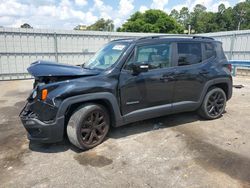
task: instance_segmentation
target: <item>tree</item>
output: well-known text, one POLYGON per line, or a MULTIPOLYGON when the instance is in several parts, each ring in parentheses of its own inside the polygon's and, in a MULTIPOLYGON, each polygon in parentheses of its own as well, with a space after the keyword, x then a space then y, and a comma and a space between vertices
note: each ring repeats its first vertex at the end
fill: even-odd
POLYGON ((190 23, 192 27, 195 31, 197 33, 202 33, 213 32, 217 30, 218 30, 218 26, 216 22, 216 14, 212 12, 207 12, 206 9, 208 9, 204 6, 200 4, 197 4, 194 8, 193 12, 191 12, 190 17, 190 23))
POLYGON ((102 18, 100 19, 93 24, 87 27, 87 30, 102 31, 112 31, 114 30, 114 26, 113 21, 109 19, 106 20, 102 18))
MULTIPOLYGON (((235 30, 233 15, 233 9, 230 7, 228 8, 223 12, 221 20, 218 20, 218 25, 220 22, 224 22, 225 24, 224 30, 227 31, 231 30, 235 30)), ((219 25, 221 29, 222 27, 223 29, 223 25, 219 25)))
POLYGON ((239 30, 242 29, 250 29, 250 0, 245 0, 247 1, 239 3, 233 8, 234 22, 236 27, 234 28, 239 30))
POLYGON ((194 13, 198 14, 206 11, 207 8, 204 6, 200 4, 197 4, 194 8, 194 13))
POLYGON ((223 14, 226 9, 225 5, 222 3, 218 6, 218 13, 223 14))
POLYGON ((233 7, 227 7, 223 4, 219 4, 217 12, 208 11, 206 7, 198 3, 191 12, 187 7, 183 7, 180 11, 173 9, 169 15, 162 11, 158 10, 149 10, 144 13, 138 12, 134 13, 122 26, 122 27, 117 29, 117 31, 143 32, 152 32, 175 33, 182 33, 183 29, 188 29, 188 25, 191 24, 191 29, 195 30, 195 33, 201 33, 223 31, 227 31, 241 29, 250 29, 250 0, 246 0, 237 4, 233 7))
POLYGON ((175 19, 164 12, 160 10, 156 10, 152 9, 148 10, 143 13, 137 12, 132 15, 131 16, 121 27, 117 29, 117 31, 132 32, 139 32, 168 33, 182 33, 183 29, 183 28, 180 24, 179 25, 175 19))
POLYGON ((21 25, 20 28, 28 28, 32 29, 34 27, 32 27, 27 23, 25 23, 21 25))
POLYGON ((186 29, 190 23, 191 19, 190 21, 191 16, 189 12, 189 9, 186 7, 184 7, 180 10, 179 15, 179 21, 186 29))
POLYGON ((180 16, 178 11, 175 9, 174 9, 170 12, 170 16, 177 20, 178 22, 179 20, 179 16, 180 16))
POLYGON ((196 31, 198 33, 210 32, 225 31, 234 30, 237 28, 237 24, 238 22, 236 20, 237 16, 236 16, 234 11, 231 7, 227 8, 226 8, 224 4, 220 4, 218 7, 218 11, 216 13, 212 12, 207 12, 205 7, 197 6, 196 6, 195 10, 190 14, 192 14, 191 23, 193 27, 196 31))
POLYGON ((218 12, 216 14, 216 18, 215 22, 217 23, 218 27, 219 28, 215 31, 222 31, 233 30, 233 15, 232 8, 230 7, 227 9, 226 9, 224 4, 220 4, 218 7, 218 12))

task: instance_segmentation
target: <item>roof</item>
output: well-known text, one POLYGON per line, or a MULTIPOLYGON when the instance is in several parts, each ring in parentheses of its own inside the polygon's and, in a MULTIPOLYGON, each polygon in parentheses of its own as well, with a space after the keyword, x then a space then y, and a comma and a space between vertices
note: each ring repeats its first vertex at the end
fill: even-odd
POLYGON ((192 40, 199 41, 207 41, 212 42, 210 41, 215 41, 215 39, 211 37, 202 36, 194 35, 186 35, 174 34, 171 34, 167 35, 154 35, 142 37, 126 38, 114 40, 112 41, 119 41, 130 42, 134 42, 138 43, 143 42, 141 43, 145 42, 157 40, 177 41, 194 41, 192 40))

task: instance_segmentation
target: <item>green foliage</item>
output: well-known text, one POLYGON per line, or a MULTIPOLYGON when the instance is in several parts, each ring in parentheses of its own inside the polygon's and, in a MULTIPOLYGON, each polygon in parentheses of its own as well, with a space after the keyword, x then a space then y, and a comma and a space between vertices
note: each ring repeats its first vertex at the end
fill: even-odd
POLYGON ((224 4, 220 4, 222 5, 219 5, 218 9, 218 13, 216 15, 215 23, 216 23, 218 27, 217 28, 215 31, 223 31, 232 30, 236 30, 236 27, 233 20, 233 9, 231 7, 227 9, 225 8, 224 4))
POLYGON ((109 19, 106 20, 102 18, 100 19, 93 24, 87 27, 87 30, 100 31, 112 31, 114 30, 114 26, 113 21, 109 19))
POLYGON ((250 29, 250 0, 246 0, 247 1, 239 3, 233 8, 233 12, 234 18, 235 23, 239 29, 250 29))
POLYGON ((156 10, 152 9, 153 10, 148 10, 143 13, 137 12, 132 15, 131 16, 122 26, 122 27, 117 29, 117 31, 131 32, 135 32, 162 33, 179 33, 183 31, 183 27, 172 17, 168 15, 164 12, 160 10, 156 10))
MULTIPOLYGON (((143 32, 166 33, 183 33, 184 30, 187 30, 190 24, 191 28, 196 33, 203 33, 223 31, 227 31, 241 29, 250 29, 250 0, 246 0, 237 4, 233 7, 226 8, 224 4, 219 4, 217 12, 213 12, 207 11, 207 7, 206 7, 198 3, 191 12, 187 7, 183 7, 180 11, 173 9, 169 15, 164 12, 165 11, 151 9, 143 13, 139 12, 135 12, 121 27, 117 29, 117 31, 132 32, 143 32)), ((105 21, 104 19, 100 19, 94 24, 88 27, 88 29, 95 30, 106 30, 104 28, 109 28, 106 26, 111 24, 113 30, 113 22, 110 20, 105 21)))
POLYGON ((170 14, 172 17, 186 29, 188 29, 188 25, 191 25, 192 29, 194 29, 196 33, 205 33, 210 32, 225 31, 241 29, 250 29, 250 0, 245 0, 247 1, 239 3, 232 7, 226 8, 224 4, 219 4, 217 12, 208 12, 206 7, 202 5, 198 4, 195 6, 192 12, 189 11, 187 7, 183 7, 179 12, 176 10, 172 10, 170 14))
POLYGON ((217 30, 218 25, 217 24, 215 21, 216 21, 216 16, 214 13, 210 12, 206 12, 206 7, 204 7, 204 6, 199 4, 194 7, 194 11, 192 12, 190 16, 191 16, 190 23, 193 29, 195 29, 196 33, 203 33, 212 32, 216 30, 217 30))
POLYGON ((186 28, 187 28, 189 23, 190 23, 191 19, 190 21, 191 17, 191 14, 190 16, 189 9, 187 7, 183 7, 180 11, 179 16, 179 22, 186 28))
POLYGON ((178 22, 179 20, 180 14, 179 13, 176 9, 174 9, 170 12, 170 16, 177 20, 178 22))
POLYGON ((34 27, 32 27, 27 23, 25 23, 21 25, 20 28, 32 29, 34 27))

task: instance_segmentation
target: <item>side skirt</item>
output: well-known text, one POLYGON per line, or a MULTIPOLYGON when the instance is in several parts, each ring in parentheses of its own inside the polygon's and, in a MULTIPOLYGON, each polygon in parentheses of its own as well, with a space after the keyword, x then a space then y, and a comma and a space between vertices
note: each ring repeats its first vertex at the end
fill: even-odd
POLYGON ((170 104, 163 105, 151 107, 134 111, 123 116, 123 120, 121 124, 116 124, 116 126, 121 126, 130 123, 143 120, 154 118, 167 115, 173 114, 181 112, 193 111, 197 109, 199 107, 200 103, 198 102, 188 101, 184 101, 186 102, 181 102, 170 104))

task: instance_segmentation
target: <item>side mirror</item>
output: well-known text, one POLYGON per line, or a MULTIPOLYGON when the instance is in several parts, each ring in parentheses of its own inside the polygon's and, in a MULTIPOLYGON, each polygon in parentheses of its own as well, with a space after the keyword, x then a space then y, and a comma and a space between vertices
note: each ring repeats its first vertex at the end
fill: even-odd
POLYGON ((144 72, 148 72, 149 68, 149 65, 147 64, 133 64, 132 69, 134 74, 137 75, 140 73, 144 72))

